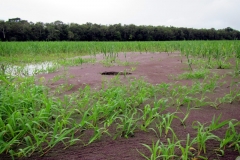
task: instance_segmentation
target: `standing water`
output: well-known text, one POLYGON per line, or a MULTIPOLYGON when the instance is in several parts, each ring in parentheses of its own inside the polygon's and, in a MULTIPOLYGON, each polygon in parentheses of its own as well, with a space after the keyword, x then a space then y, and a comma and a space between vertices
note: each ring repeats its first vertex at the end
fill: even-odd
POLYGON ((59 64, 51 62, 43 62, 45 63, 32 64, 28 64, 24 66, 9 65, 7 66, 6 67, 5 73, 14 76, 30 76, 35 75, 41 73, 47 73, 56 71, 59 67, 59 64))

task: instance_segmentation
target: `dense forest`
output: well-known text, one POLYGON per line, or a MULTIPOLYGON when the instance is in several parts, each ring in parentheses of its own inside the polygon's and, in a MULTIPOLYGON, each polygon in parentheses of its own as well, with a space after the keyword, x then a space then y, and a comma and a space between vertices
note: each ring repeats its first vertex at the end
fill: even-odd
POLYGON ((91 23, 81 24, 74 23, 66 24, 61 21, 57 21, 50 23, 44 23, 40 22, 34 23, 23 20, 18 18, 14 19, 9 19, 9 21, 0 21, 0 41, 159 41, 182 40, 229 40, 240 39, 240 32, 229 27, 222 29, 217 30, 213 28, 209 29, 199 29, 179 27, 179 28, 171 26, 170 27, 164 26, 149 26, 144 25, 138 26, 133 24, 127 25, 118 24, 108 25, 95 24, 91 23))

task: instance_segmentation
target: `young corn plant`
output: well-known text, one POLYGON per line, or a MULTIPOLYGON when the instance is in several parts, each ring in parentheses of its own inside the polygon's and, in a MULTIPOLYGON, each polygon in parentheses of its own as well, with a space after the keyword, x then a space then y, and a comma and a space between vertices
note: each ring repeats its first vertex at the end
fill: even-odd
POLYGON ((175 112, 173 113, 170 114, 170 113, 160 115, 157 117, 158 123, 156 123, 156 129, 152 128, 149 128, 153 131, 154 131, 158 138, 160 138, 162 135, 163 132, 166 138, 169 132, 170 130, 173 135, 173 138, 174 136, 177 140, 177 137, 172 128, 171 129, 171 124, 174 118, 178 118, 179 117, 175 116, 175 112))
POLYGON ((175 117, 178 118, 181 122, 181 126, 182 124, 185 128, 186 126, 186 121, 189 116, 190 112, 192 108, 190 107, 191 103, 189 101, 188 104, 187 109, 185 114, 183 111, 180 112, 184 114, 184 117, 182 119, 179 117, 175 117))
POLYGON ((106 117, 106 120, 103 122, 105 127, 106 128, 110 127, 115 121, 116 123, 117 116, 118 116, 120 111, 116 111, 116 112, 106 117))
POLYGON ((61 121, 61 117, 57 117, 55 120, 55 123, 53 127, 51 132, 49 132, 50 139, 47 143, 47 147, 46 147, 42 150, 45 152, 41 155, 44 155, 58 143, 61 142, 66 146, 68 145, 66 143, 70 138, 71 133, 75 132, 77 129, 77 127, 76 126, 71 128, 68 128, 64 127, 65 123, 61 121))
POLYGON ((235 65, 234 76, 239 76, 240 74, 240 57, 238 58, 236 58, 235 61, 235 65))
POLYGON ((177 146, 178 148, 178 143, 180 142, 175 142, 175 140, 173 137, 172 142, 168 137, 167 140, 167 144, 163 144, 162 141, 159 146, 161 152, 160 157, 164 160, 173 160, 178 157, 175 152, 176 148, 177 146))
POLYGON ((159 91, 160 94, 164 96, 168 95, 170 86, 172 85, 168 83, 160 83, 162 84, 158 84, 157 87, 157 94, 159 91))
POLYGON ((230 133, 230 130, 227 130, 223 139, 220 140, 220 145, 218 150, 217 148, 217 151, 221 151, 223 154, 221 155, 224 155, 225 148, 229 146, 227 145, 229 145, 234 141, 236 140, 234 139, 236 135, 230 133))
POLYGON ((161 125, 162 125, 164 129, 165 137, 168 135, 169 130, 172 130, 171 125, 174 118, 179 118, 175 115, 176 113, 177 112, 172 112, 174 113, 170 113, 164 114, 158 118, 162 119, 159 121, 161 121, 161 125))
POLYGON ((227 58, 227 56, 224 60, 220 58, 217 60, 217 69, 227 69, 231 68, 231 64, 228 62, 229 63, 226 62, 227 58))
POLYGON ((196 143, 197 141, 198 149, 198 155, 199 157, 202 152, 202 150, 205 155, 206 153, 206 144, 207 140, 218 140, 219 142, 220 138, 209 131, 208 131, 206 127, 204 127, 204 125, 197 121, 193 122, 193 124, 193 128, 197 129, 197 135, 194 140, 196 143), (196 123, 198 124, 194 125, 196 123))
POLYGON ((100 118, 101 118, 102 110, 99 103, 97 103, 93 105, 90 114, 89 112, 90 116, 89 114, 89 120, 90 120, 92 125, 95 126, 97 126, 97 124, 100 118))
POLYGON ((178 145, 181 151, 181 159, 184 160, 189 160, 189 158, 193 158, 196 156, 190 151, 192 150, 196 150, 196 149, 192 147, 196 142, 196 141, 195 139, 191 140, 190 137, 189 133, 188 135, 187 133, 187 139, 184 146, 183 144, 182 146, 181 141, 178 141, 178 145))
POLYGON ((161 150, 159 146, 160 141, 158 140, 156 143, 152 142, 152 146, 150 148, 150 146, 146 144, 141 144, 144 146, 149 150, 151 154, 150 157, 149 157, 137 150, 146 160, 154 160, 159 159, 161 154, 161 150))
POLYGON ((230 86, 230 92, 226 94, 221 98, 219 99, 219 103, 222 103, 220 104, 224 103, 228 103, 232 104, 234 100, 236 100, 239 95, 240 91, 236 88, 238 87, 236 82, 235 86, 233 82, 230 86))
POLYGON ((217 88, 219 87, 217 82, 222 78, 216 74, 215 73, 212 77, 208 76, 207 75, 202 83, 202 92, 203 94, 208 92, 212 92, 217 88))
POLYGON ((145 105, 143 111, 141 110, 139 110, 143 112, 142 121, 143 119, 143 124, 141 125, 141 129, 145 131, 147 131, 147 127, 153 122, 155 118, 159 115, 157 111, 158 111, 158 108, 151 108, 151 107, 149 104, 145 105))
POLYGON ((163 125, 161 125, 160 121, 159 123, 155 123, 156 129, 152 128, 149 129, 152 130, 154 133, 155 131, 156 136, 160 139, 162 137, 163 131, 164 130, 163 125))
POLYGON ((206 77, 209 73, 209 70, 205 69, 198 69, 200 70, 195 70, 190 72, 186 72, 178 76, 179 79, 202 79, 206 77))
POLYGON ((162 98, 158 100, 156 100, 156 96, 153 105, 154 103, 154 108, 153 106, 154 110, 157 110, 159 114, 166 110, 168 106, 167 106, 166 102, 167 104, 168 100, 167 98, 162 98))
POLYGON ((141 144, 144 146, 149 150, 151 154, 150 157, 148 157, 144 154, 137 150, 145 159, 150 160, 160 159, 167 160, 174 160, 174 158, 179 157, 175 154, 175 150, 177 146, 177 142, 175 142, 173 138, 172 142, 169 138, 167 140, 167 144, 165 144, 159 141, 159 139, 154 145, 154 141, 151 146, 145 144, 141 144))
POLYGON ((110 136, 112 135, 109 133, 107 128, 106 127, 108 126, 104 126, 100 128, 97 126, 92 126, 93 130, 94 128, 94 133, 92 137, 91 137, 86 145, 88 145, 92 143, 97 140, 99 140, 102 136, 102 135, 106 133, 106 134, 110 136))
POLYGON ((122 137, 129 138, 127 137, 132 137, 134 136, 134 132, 137 127, 137 121, 140 119, 137 117, 138 118, 134 117, 138 115, 135 114, 137 114, 137 110, 135 109, 129 110, 131 109, 126 109, 123 115, 122 116, 118 116, 116 119, 116 120, 120 120, 121 123, 117 123, 117 130, 118 132, 116 136, 114 137, 116 138, 120 135, 122 137))
POLYGON ((234 147, 234 149, 238 151, 240 154, 240 135, 238 131, 236 130, 236 126, 239 126, 240 124, 238 120, 236 123, 232 123, 232 121, 229 121, 229 126, 226 132, 225 137, 225 141, 222 142, 220 146, 220 148, 223 147, 225 148, 226 145, 228 145, 228 147, 234 147))
POLYGON ((189 53, 186 53, 187 61, 189 62, 187 62, 190 70, 193 71, 192 65, 192 61, 189 56, 189 53))
POLYGON ((229 120, 227 120, 220 122, 221 117, 221 113, 217 118, 214 116, 216 115, 214 115, 212 120, 210 124, 206 127, 207 130, 211 132, 212 131, 216 130, 223 127, 229 123, 229 120))
POLYGON ((193 99, 194 107, 195 108, 199 108, 207 105, 209 103, 207 102, 206 102, 205 98, 206 100, 206 96, 202 95, 201 98, 195 98, 193 99))

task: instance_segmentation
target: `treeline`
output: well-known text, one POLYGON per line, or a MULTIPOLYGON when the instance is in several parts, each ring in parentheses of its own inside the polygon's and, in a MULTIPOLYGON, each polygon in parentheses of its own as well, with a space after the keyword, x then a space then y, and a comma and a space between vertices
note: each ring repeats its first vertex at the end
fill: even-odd
POLYGON ((34 23, 26 21, 13 22, 7 21, 0 21, 0 31, 1 29, 0 40, 3 41, 160 41, 183 40, 231 40, 240 39, 240 32, 229 27, 222 29, 217 30, 213 28, 211 29, 197 29, 180 27, 180 28, 175 27, 157 26, 137 26, 133 24, 127 25, 118 24, 110 25, 105 25, 88 23, 84 24, 75 24, 77 23, 66 24, 61 21, 56 21, 52 23, 44 23, 40 22, 34 23))

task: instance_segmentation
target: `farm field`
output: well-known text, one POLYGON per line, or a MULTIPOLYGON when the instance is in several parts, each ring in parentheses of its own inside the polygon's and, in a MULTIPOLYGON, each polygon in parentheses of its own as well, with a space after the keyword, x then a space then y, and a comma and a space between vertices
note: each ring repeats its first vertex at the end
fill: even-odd
POLYGON ((0 130, 0 159, 116 159, 174 159, 191 160, 212 159, 233 160, 240 156, 240 41, 187 41, 165 42, 0 42, 0 130))

